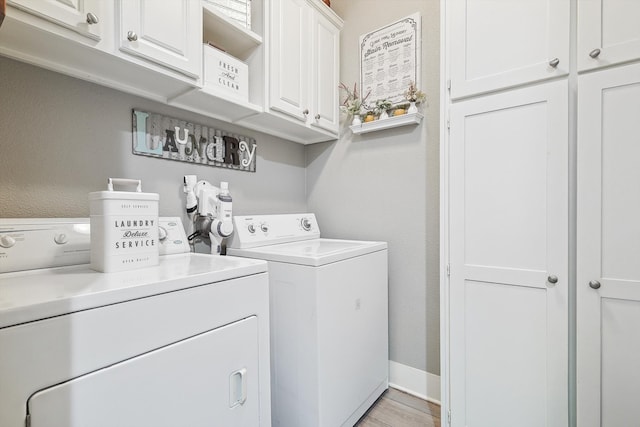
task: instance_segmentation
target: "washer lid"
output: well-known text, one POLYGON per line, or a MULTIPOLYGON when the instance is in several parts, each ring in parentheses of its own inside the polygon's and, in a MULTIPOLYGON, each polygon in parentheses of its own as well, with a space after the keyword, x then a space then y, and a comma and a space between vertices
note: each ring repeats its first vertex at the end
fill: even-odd
POLYGON ((248 249, 227 249, 228 254, 237 256, 260 259, 271 261, 313 266, 319 266, 387 249, 387 242, 380 242, 345 240, 319 238, 310 240, 257 247, 248 249))
POLYGON ((267 272, 267 262, 227 256, 215 256, 204 254, 185 253, 160 257, 160 265, 134 270, 110 273, 100 273, 90 269, 88 265, 83 265, 0 274, 0 328, 12 325, 149 296, 265 272, 267 272))

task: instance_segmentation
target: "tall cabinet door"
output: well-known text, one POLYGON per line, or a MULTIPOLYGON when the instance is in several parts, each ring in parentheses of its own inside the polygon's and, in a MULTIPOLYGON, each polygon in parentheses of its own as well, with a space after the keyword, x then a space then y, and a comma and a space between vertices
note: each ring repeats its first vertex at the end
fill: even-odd
POLYGON ((270 47, 271 51, 270 78, 270 99, 272 108, 304 122, 307 120, 308 110, 309 58, 308 54, 309 38, 309 15, 310 9, 305 0, 272 0, 271 5, 271 34, 270 47))
POLYGON ((570 4, 569 0, 512 0, 506 1, 484 0, 453 0, 450 5, 451 98, 457 98, 568 74, 569 68, 569 34, 570 4))
POLYGON ((180 72, 197 80, 201 73, 202 37, 202 11, 200 2, 188 0, 173 0, 163 1, 161 5, 152 0, 120 0, 118 4, 118 36, 120 50, 128 54, 140 57, 180 72))
POLYGON ((640 65, 636 64, 579 76, 578 137, 578 198, 577 329, 577 407, 578 425, 582 427, 603 426, 610 427, 636 425, 640 419, 640 407, 637 400, 640 393, 640 138, 640 65))
POLYGON ((450 165, 450 392, 451 426, 533 427, 550 426, 566 427, 568 420, 568 88, 566 81, 559 81, 455 103, 451 106, 450 165))
POLYGON ((640 59, 640 1, 634 0, 578 0, 578 20, 577 61, 579 70, 591 69, 636 59, 640 59))

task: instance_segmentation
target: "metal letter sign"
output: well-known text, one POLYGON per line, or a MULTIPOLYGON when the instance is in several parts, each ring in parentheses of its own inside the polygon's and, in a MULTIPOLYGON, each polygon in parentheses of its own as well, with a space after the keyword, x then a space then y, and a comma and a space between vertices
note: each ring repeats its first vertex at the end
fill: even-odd
POLYGON ((221 130, 157 114, 133 109, 133 150, 134 154, 192 163, 252 172, 256 172, 256 155, 257 145, 254 139, 234 134, 221 130))

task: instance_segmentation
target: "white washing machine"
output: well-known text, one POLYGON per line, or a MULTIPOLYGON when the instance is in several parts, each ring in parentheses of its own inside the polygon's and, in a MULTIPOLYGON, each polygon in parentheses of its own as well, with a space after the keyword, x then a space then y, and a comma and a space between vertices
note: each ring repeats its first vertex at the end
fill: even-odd
POLYGON ((106 274, 89 270, 89 220, 0 220, 0 427, 87 427, 270 426, 268 285, 267 262, 190 253, 180 220, 163 218, 161 222, 161 253, 174 253, 161 256, 159 266, 106 274))
POLYGON ((388 387, 388 291, 387 246, 386 242, 349 241, 322 238, 314 214, 294 214, 292 215, 238 216, 234 218, 235 232, 226 252, 231 255, 265 260, 269 262, 271 338, 272 424, 279 427, 327 427, 352 426, 388 387))

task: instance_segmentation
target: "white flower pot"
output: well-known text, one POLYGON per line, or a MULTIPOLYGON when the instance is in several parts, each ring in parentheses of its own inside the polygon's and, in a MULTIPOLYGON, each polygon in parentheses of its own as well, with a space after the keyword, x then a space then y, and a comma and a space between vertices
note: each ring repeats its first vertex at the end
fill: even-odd
POLYGON ((383 110, 380 115, 379 118, 380 119, 387 119, 389 117, 387 111, 388 110, 383 110))
POLYGON ((360 125, 362 124, 360 116, 356 114, 356 116, 355 114, 352 121, 352 125, 360 125))
POLYGON ((411 114, 412 113, 417 113, 418 111, 417 107, 415 102, 410 102, 410 105, 407 111, 407 113, 411 114))

